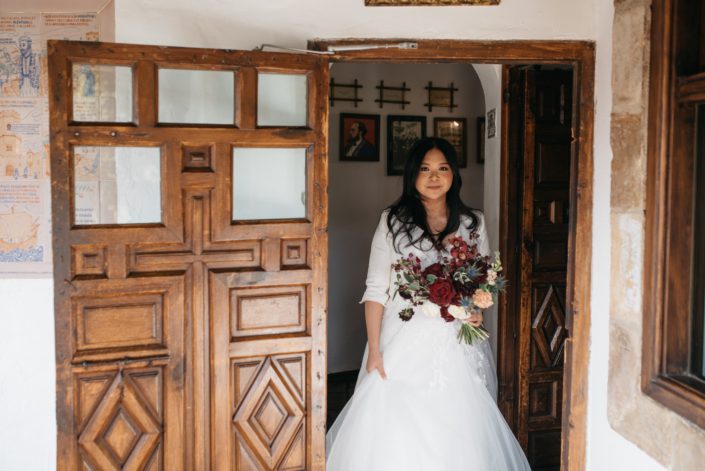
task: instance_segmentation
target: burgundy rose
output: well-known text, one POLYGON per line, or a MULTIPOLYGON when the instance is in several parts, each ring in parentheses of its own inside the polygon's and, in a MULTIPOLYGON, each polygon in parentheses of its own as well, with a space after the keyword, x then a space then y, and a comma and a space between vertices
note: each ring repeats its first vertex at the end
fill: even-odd
MULTIPOLYGON (((462 283, 458 281, 454 281, 453 285, 455 290, 460 296, 464 296, 468 297, 472 295, 475 291, 477 287, 475 283, 462 283)), ((452 304, 457 304, 456 302, 452 304)))
POLYGON ((447 279, 439 278, 434 283, 429 286, 429 300, 434 303, 442 307, 451 304, 456 295, 451 282, 447 279))
POLYGON ((442 276, 443 272, 443 266, 439 263, 435 263, 433 264, 428 266, 423 272, 424 276, 433 275, 439 278, 442 276))

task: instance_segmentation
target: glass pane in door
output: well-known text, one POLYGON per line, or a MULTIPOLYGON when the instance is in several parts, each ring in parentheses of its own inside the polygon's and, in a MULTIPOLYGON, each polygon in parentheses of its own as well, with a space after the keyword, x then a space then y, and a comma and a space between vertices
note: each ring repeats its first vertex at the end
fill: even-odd
POLYGON ((76 146, 73 155, 74 221, 75 225, 161 223, 161 176, 160 147, 118 147, 76 146))
POLYGON ((233 220, 301 219, 306 217, 306 148, 234 148, 233 153, 232 185, 233 205, 232 216, 233 220))
POLYGON ((121 66, 98 64, 74 63, 72 67, 72 113, 73 121, 84 122, 132 122, 133 118, 132 105, 132 68, 128 66, 121 66))
POLYGON ((307 76, 303 74, 291 74, 259 73, 258 78, 258 99, 257 122, 258 126, 288 126, 301 127, 307 125, 307 76))
POLYGON ((165 68, 159 69, 158 102, 158 120, 162 123, 173 123, 233 125, 235 114, 235 74, 231 71, 194 70, 186 69, 170 69, 165 68))

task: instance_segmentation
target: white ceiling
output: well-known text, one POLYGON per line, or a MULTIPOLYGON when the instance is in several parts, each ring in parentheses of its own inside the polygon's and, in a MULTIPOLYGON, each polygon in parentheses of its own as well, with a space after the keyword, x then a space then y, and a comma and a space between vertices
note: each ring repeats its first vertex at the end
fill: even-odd
POLYGON ((107 4, 114 0, 3 0, 0 3, 0 12, 94 12, 98 12, 107 4))

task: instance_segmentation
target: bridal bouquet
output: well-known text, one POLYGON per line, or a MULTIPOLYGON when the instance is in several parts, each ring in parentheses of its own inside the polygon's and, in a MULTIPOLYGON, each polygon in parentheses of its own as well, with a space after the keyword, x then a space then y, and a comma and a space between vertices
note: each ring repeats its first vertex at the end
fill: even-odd
POLYGON ((475 340, 484 340, 490 336, 483 327, 475 327, 466 322, 474 310, 490 308, 494 303, 497 293, 504 290, 507 281, 500 275, 502 267, 498 252, 492 257, 479 255, 476 242, 469 244, 459 237, 450 238, 450 256, 441 256, 439 261, 421 269, 420 259, 412 254, 395 262, 392 268, 397 272, 395 285, 400 296, 409 301, 412 306, 400 311, 399 316, 404 321, 408 321, 414 316, 416 307, 429 316, 443 318, 446 322, 461 321, 457 339, 471 345, 475 340))

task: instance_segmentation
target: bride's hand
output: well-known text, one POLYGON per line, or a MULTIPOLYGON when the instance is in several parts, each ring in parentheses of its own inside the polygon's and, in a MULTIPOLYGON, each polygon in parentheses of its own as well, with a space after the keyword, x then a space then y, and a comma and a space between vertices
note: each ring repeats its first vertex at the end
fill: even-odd
POLYGON ((465 322, 472 326, 477 327, 481 326, 483 322, 483 316, 482 311, 478 310, 473 312, 470 316, 465 322))
POLYGON ((385 379, 387 378, 384 368, 381 352, 377 351, 378 352, 369 352, 366 367, 368 374, 375 370, 377 370, 382 378, 385 379))

